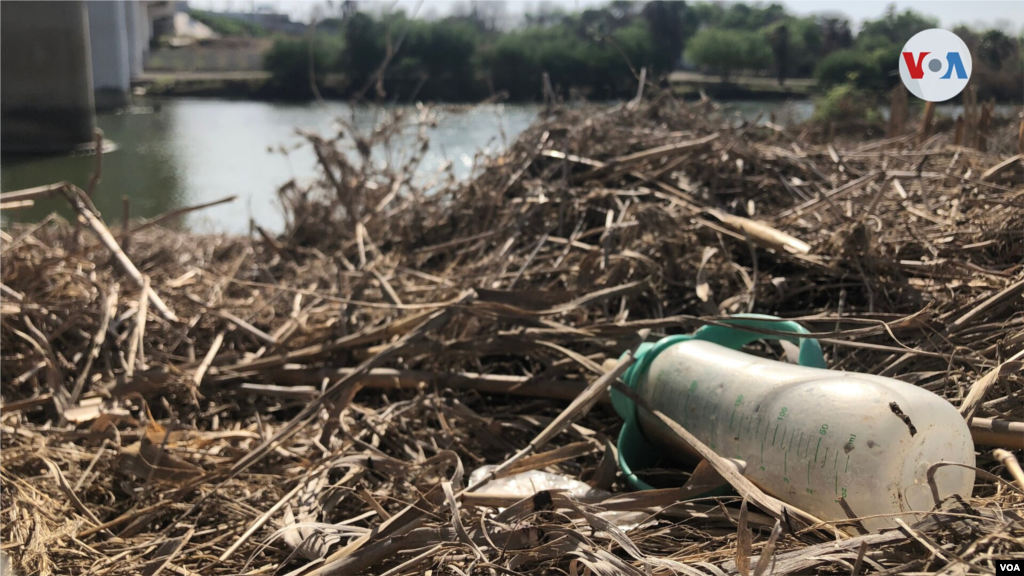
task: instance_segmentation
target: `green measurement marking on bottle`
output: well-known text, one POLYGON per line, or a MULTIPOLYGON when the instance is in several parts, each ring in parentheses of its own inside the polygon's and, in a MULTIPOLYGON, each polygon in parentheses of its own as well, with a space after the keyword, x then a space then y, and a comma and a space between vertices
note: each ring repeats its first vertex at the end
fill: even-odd
POLYGON ((810 479, 811 463, 812 462, 808 461, 807 470, 807 483, 809 486, 810 482, 810 479))
POLYGON ((773 446, 774 446, 776 442, 776 439, 780 423, 777 422, 773 435, 772 447, 773 446))
POLYGON ((689 415, 689 404, 693 397, 695 391, 697 387, 697 381, 692 381, 692 382, 689 388, 689 393, 685 402, 683 412, 683 423, 684 427, 689 415))
POLYGON ((844 473, 848 473, 849 469, 850 456, 848 453, 847 457, 846 464, 845 468, 844 473))
POLYGON ((823 438, 819 438, 818 441, 816 448, 814 460, 815 464, 818 460, 818 453, 820 449, 820 445, 823 438))
MULTIPOLYGON (((733 429, 733 424, 736 412, 738 408, 741 404, 743 399, 743 394, 739 394, 734 402, 734 408, 730 419, 729 430, 733 429)), ((742 417, 741 419, 741 427, 742 425, 742 417)))
POLYGON ((800 451, 800 446, 802 443, 804 435, 804 431, 801 431, 801 435, 799 439, 797 444, 798 448, 797 453, 799 457, 800 451))
POLYGON ((821 466, 823 469, 827 461, 827 457, 830 449, 830 447, 826 447, 826 452, 822 460, 822 466, 821 466))

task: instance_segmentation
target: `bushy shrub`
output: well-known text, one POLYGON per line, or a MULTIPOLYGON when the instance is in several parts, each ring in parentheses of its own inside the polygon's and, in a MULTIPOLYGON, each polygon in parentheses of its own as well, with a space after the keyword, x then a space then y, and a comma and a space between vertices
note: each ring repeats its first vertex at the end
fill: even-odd
MULTIPOLYGON (((816 63, 821 59, 824 46, 824 40, 821 26, 812 18, 791 18, 771 24, 762 29, 761 33, 770 47, 773 39, 777 38, 779 28, 785 26, 788 31, 786 57, 787 55, 786 72, 787 77, 805 78, 813 75, 816 63)), ((779 66, 780 62, 776 61, 774 65, 779 66)))
POLYGON ((690 41, 686 50, 687 57, 696 64, 714 70, 725 79, 733 72, 741 70, 761 70, 770 67, 773 61, 771 49, 765 38, 758 34, 736 30, 720 28, 705 28, 697 33, 690 41))
POLYGON ((879 90, 891 90, 893 87, 901 82, 899 74, 899 62, 901 58, 902 46, 893 44, 885 46, 881 46, 872 51, 871 55, 877 74, 876 80, 874 85, 865 85, 865 88, 879 90))
POLYGON ((815 101, 814 119, 821 122, 835 122, 839 123, 858 122, 873 122, 879 120, 880 116, 876 103, 876 99, 871 94, 851 83, 843 83, 835 86, 815 101))
POLYGON ((468 23, 454 20, 443 20, 435 22, 417 20, 404 22, 402 26, 393 31, 393 35, 405 34, 402 47, 393 66, 388 69, 385 83, 390 86, 389 91, 401 97, 409 98, 418 89, 416 97, 426 99, 454 100, 473 99, 483 96, 483 88, 474 69, 474 58, 481 41, 481 33, 468 23))
POLYGON ((357 12, 341 23, 341 29, 345 42, 345 50, 339 57, 337 64, 339 71, 343 73, 351 90, 360 90, 367 86, 386 56, 385 40, 387 33, 387 25, 364 13, 357 12))
MULTIPOLYGON (((313 96, 310 80, 310 45, 307 39, 278 38, 264 56, 264 69, 271 73, 270 88, 275 95, 284 98, 309 98, 313 96)), ((317 35, 313 42, 312 51, 314 71, 318 82, 322 82, 325 74, 337 68, 338 59, 342 52, 343 44, 337 36, 317 35)))
POLYGON ((914 35, 924 30, 938 27, 939 23, 937 19, 922 15, 910 9, 906 9, 901 13, 897 11, 894 4, 890 4, 883 15, 878 20, 868 20, 863 23, 857 37, 856 46, 868 51, 894 44, 901 46, 914 35))
POLYGON ((834 52, 822 59, 818 64, 815 70, 815 77, 820 85, 826 88, 845 84, 849 84, 863 89, 880 87, 884 84, 878 63, 872 54, 858 50, 848 49, 834 52))
POLYGON ((540 95, 543 73, 548 72, 553 85, 575 86, 592 85, 591 71, 586 47, 580 39, 562 29, 551 26, 536 26, 508 33, 499 38, 484 59, 495 89, 508 91, 512 99, 534 99, 540 95))
POLYGON ((650 66, 655 55, 653 45, 642 21, 636 21, 611 33, 608 38, 596 39, 574 34, 559 26, 535 26, 507 33, 498 39, 484 54, 483 63, 490 76, 495 90, 507 90, 513 99, 537 99, 541 94, 543 73, 548 72, 553 87, 565 95, 571 87, 579 89, 592 99, 605 99, 623 96, 635 90, 637 81, 630 67, 650 66))

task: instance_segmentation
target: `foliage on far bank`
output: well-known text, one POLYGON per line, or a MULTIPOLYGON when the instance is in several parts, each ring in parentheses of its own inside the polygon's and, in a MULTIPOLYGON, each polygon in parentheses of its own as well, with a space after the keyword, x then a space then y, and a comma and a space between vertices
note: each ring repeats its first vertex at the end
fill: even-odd
POLYGON ((344 47, 344 43, 338 36, 318 35, 312 43, 305 39, 297 38, 281 38, 276 40, 272 48, 264 55, 264 68, 272 74, 268 87, 271 93, 287 98, 304 98, 313 95, 310 81, 311 61, 313 74, 319 84, 324 83, 326 73, 336 68, 336 62, 344 47))
POLYGON ((861 50, 851 49, 845 49, 831 53, 820 61, 815 71, 815 77, 821 87, 830 88, 846 84, 865 89, 884 90, 892 79, 887 76, 886 65, 873 53, 861 50))
MULTIPOLYGON (((411 19, 402 14, 376 18, 364 13, 354 13, 346 18, 322 22, 313 40, 318 82, 326 81, 332 75, 341 81, 321 87, 330 95, 406 102, 412 99, 455 101, 472 101, 503 92, 515 100, 534 100, 542 93, 542 76, 547 72, 554 92, 565 99, 577 93, 591 99, 612 99, 636 92, 638 70, 646 66, 653 72, 669 72, 677 61, 658 47, 682 47, 678 26, 660 21, 657 16, 674 13, 668 4, 655 14, 660 3, 647 4, 648 18, 632 8, 620 13, 592 9, 579 14, 539 20, 512 31, 500 32, 471 17, 451 17, 435 21, 411 19), (378 73, 391 48, 393 54, 378 83, 378 73)), ((267 55, 266 66, 281 97, 309 97, 309 39, 279 39, 267 55)))
POLYGON ((710 68, 720 74, 727 81, 730 74, 740 70, 760 70, 770 66, 772 59, 772 52, 766 40, 761 35, 745 33, 737 30, 715 28, 705 28, 697 33, 688 43, 686 54, 688 58, 696 64, 710 68))
POLYGON ((504 35, 492 46, 486 48, 482 54, 483 70, 495 91, 506 91, 515 100, 527 99, 540 92, 544 72, 548 73, 554 90, 563 95, 570 89, 576 89, 592 99, 609 99, 635 92, 637 83, 633 71, 650 63, 654 53, 653 46, 642 22, 635 22, 610 33, 602 42, 571 33, 554 26, 533 26, 504 35))
MULTIPOLYGON (((309 38, 278 38, 264 65, 273 74, 272 91, 279 97, 310 98, 313 94, 309 81, 310 53, 321 92, 326 96, 405 102, 414 100, 473 101, 504 93, 516 101, 540 100, 543 93, 543 77, 546 72, 556 96, 566 99, 583 97, 594 100, 628 97, 635 92, 639 70, 646 66, 651 80, 679 68, 719 75, 727 81, 741 75, 774 78, 781 87, 788 78, 815 78, 823 91, 846 83, 873 94, 882 94, 898 83, 899 52, 907 38, 938 23, 911 10, 899 12, 892 6, 878 19, 865 22, 856 36, 845 18, 830 16, 795 17, 779 5, 665 2, 658 0, 644 4, 620 2, 570 13, 547 9, 526 15, 523 26, 509 30, 498 29, 493 18, 476 12, 434 20, 410 18, 400 11, 382 16, 355 11, 319 22, 311 50, 309 38)), ((1024 75, 1020 56, 1022 40, 996 30, 978 32, 959 27, 956 31, 976 55, 972 82, 982 99, 1020 100, 1024 75)))

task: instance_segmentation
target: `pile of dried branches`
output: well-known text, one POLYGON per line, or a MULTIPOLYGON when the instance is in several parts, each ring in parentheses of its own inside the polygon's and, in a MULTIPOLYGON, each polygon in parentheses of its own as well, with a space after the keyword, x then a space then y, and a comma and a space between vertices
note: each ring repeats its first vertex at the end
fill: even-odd
POLYGON ((953 134, 912 132, 889 139, 819 145, 775 124, 736 123, 707 101, 691 105, 660 97, 617 106, 549 110, 499 158, 481 158, 475 178, 422 183, 412 176, 428 142, 396 151, 386 144, 397 135, 415 133, 431 115, 395 116, 366 135, 345 126, 334 136, 305 135, 322 165, 316 181, 287 183, 280 191, 289 222, 280 236, 255 227, 253 237, 200 236, 152 226, 110 231, 83 192, 67 184, 47 189, 67 196, 81 216, 74 225, 55 219, 2 233, 2 538, 19 574, 468 574, 472 573, 667 574, 993 572, 993 558, 1024 553, 1021 486, 1013 486, 1013 455, 978 444, 979 481, 972 498, 945 501, 918 526, 856 537, 851 524, 815 525, 745 481, 725 474, 741 496, 688 502, 679 488, 629 493, 616 473, 614 441, 620 422, 604 401, 615 372, 605 375, 600 365, 649 338, 688 331, 732 313, 752 311, 799 319, 822 341, 831 368, 894 376, 943 395, 979 428, 1023 418, 1024 187, 1016 130, 995 131, 985 152, 953 145, 953 134), (468 473, 485 464, 496 465, 484 479, 540 469, 581 480, 612 495, 577 498, 555 491, 523 498, 482 492, 468 473))

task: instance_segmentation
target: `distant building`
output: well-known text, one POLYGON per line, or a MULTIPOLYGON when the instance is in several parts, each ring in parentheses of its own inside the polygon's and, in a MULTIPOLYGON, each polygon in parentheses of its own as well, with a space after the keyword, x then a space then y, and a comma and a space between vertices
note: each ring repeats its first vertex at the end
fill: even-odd
POLYGON ((211 28, 190 17, 188 3, 184 1, 166 1, 147 2, 149 17, 152 22, 152 33, 151 40, 166 39, 167 43, 173 46, 187 45, 196 40, 216 39, 217 35, 211 28))
POLYGON ((179 44, 186 44, 191 40, 207 40, 219 37, 210 27, 194 19, 187 12, 178 12, 173 15, 171 41, 172 46, 177 39, 179 44))
POLYGON ((299 35, 305 33, 307 25, 300 22, 291 21, 289 15, 262 10, 258 10, 253 12, 217 12, 217 16, 248 22, 259 26, 270 32, 274 32, 292 35, 299 35))

